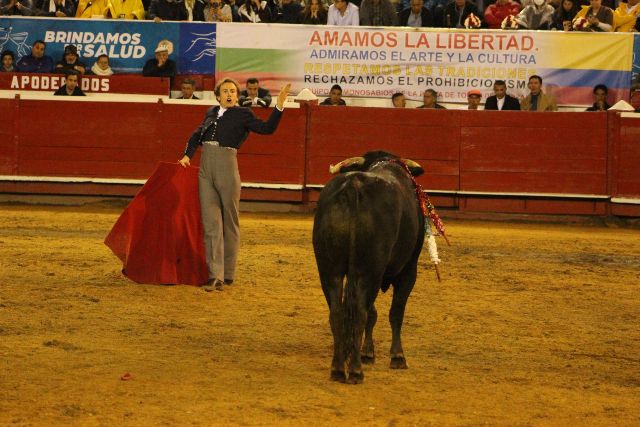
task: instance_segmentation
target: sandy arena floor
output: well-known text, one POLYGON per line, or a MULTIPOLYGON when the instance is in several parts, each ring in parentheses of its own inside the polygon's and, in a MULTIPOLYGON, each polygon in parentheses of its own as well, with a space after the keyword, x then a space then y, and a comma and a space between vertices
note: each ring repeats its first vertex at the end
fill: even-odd
POLYGON ((386 317, 391 295, 380 294, 377 305, 380 316, 376 330, 377 364, 365 367, 365 383, 357 387, 328 381, 332 341, 328 324, 328 312, 319 284, 311 243, 312 216, 289 214, 242 214, 242 241, 237 282, 223 292, 206 293, 196 287, 138 285, 121 276, 119 260, 101 243, 123 208, 92 206, 79 208, 0 205, 0 425, 102 425, 106 426, 203 425, 378 425, 382 426, 427 425, 591 425, 640 426, 640 230, 619 228, 449 220, 443 215, 454 246, 440 244, 444 281, 438 284, 424 252, 418 281, 408 305, 402 339, 410 370, 389 370, 390 329, 386 317), (127 372, 131 380, 120 379, 127 372))

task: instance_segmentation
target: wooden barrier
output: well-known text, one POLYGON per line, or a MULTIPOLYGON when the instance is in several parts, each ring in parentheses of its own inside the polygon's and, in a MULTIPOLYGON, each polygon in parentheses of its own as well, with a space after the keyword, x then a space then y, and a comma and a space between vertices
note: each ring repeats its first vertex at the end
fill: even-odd
MULTIPOLYGON (((159 77, 147 77, 137 74, 115 74, 111 76, 80 75, 79 84, 82 90, 88 93, 116 93, 146 95, 158 95, 165 96, 169 94, 170 79, 159 77)), ((17 91, 34 91, 52 93, 66 83, 64 74, 15 73, 0 73, 0 90, 17 91)))
MULTIPOLYGON (((288 108, 276 133, 269 136, 251 135, 239 152, 239 162, 243 183, 242 199, 307 203, 317 199, 320 189, 331 178, 328 166, 370 150, 383 149, 423 164, 426 173, 418 179, 438 206, 470 211, 640 216, 640 175, 636 172, 640 161, 640 120, 634 114, 606 113, 543 113, 339 107, 328 107, 306 104, 298 108, 288 108)), ((177 161, 191 133, 202 120, 207 105, 154 102, 98 102, 91 100, 48 100, 0 99, 0 192, 123 195, 133 195, 160 161, 177 161)), ((253 109, 257 116, 266 118, 271 109, 253 109)), ((198 155, 192 163, 198 165, 198 155)))

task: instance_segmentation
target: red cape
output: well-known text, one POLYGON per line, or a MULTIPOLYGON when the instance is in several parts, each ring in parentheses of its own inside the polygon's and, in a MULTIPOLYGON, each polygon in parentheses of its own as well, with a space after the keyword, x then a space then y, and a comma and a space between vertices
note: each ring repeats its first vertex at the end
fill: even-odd
POLYGON ((208 271, 204 255, 203 231, 198 193, 198 168, 190 167, 184 168, 178 164, 162 162, 121 215, 104 242, 123 263, 123 274, 137 283, 158 284, 177 284, 200 285, 208 280, 208 271))

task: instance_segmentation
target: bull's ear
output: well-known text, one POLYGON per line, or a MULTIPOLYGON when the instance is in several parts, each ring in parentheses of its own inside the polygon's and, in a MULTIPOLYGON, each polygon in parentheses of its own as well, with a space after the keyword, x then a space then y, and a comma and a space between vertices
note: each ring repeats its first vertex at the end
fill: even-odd
POLYGON ((424 169, 421 166, 421 165, 414 161, 410 159, 401 159, 404 164, 409 168, 409 170, 414 177, 418 177, 424 173, 424 169))
POLYGON ((342 173, 361 170, 363 166, 365 161, 364 157, 351 157, 353 158, 346 159, 342 161, 335 165, 330 165, 329 170, 331 174, 342 173))

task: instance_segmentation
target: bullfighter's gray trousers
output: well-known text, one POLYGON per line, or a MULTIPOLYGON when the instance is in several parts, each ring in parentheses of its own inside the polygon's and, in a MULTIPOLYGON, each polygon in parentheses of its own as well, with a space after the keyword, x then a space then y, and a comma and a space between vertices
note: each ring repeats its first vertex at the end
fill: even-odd
POLYGON ((199 176, 199 196, 201 207, 201 214, 204 230, 205 255, 210 279, 234 279, 237 256, 239 245, 239 206, 241 185, 237 162, 237 149, 221 147, 204 143, 201 158, 199 176))

